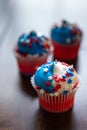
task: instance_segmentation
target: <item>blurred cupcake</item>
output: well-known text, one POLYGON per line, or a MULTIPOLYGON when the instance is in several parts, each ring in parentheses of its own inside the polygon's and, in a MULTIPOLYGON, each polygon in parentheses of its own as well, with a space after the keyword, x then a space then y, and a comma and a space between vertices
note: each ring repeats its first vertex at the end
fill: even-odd
POLYGON ((44 64, 40 67, 37 70, 34 75, 31 79, 31 82, 38 95, 40 106, 47 111, 52 112, 64 112, 69 110, 73 105, 74 101, 75 93, 78 88, 79 84, 79 77, 72 65, 70 66, 67 64, 63 62, 49 62, 45 64, 44 64))
POLYGON ((72 60, 77 58, 80 45, 82 37, 82 32, 79 27, 75 24, 71 24, 66 21, 63 20, 61 26, 55 25, 54 26, 51 31, 51 39, 54 46, 54 57, 60 60, 66 61, 67 59, 67 61, 72 60))
POLYGON ((31 76, 35 71, 37 67, 44 63, 45 63, 50 60, 52 60, 53 47, 51 46, 50 41, 47 37, 43 36, 40 36, 36 34, 37 33, 33 31, 28 34, 24 34, 20 36, 17 43, 14 48, 15 55, 17 60, 19 70, 22 74, 31 76))

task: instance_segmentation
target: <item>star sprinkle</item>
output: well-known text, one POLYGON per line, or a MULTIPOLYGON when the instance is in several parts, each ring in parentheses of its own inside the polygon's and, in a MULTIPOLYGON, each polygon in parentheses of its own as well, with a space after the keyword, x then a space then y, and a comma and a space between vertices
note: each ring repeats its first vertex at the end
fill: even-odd
POLYGON ((57 90, 61 88, 61 85, 59 83, 57 86, 53 88, 54 92, 59 91, 57 90))
POLYGON ((48 70, 48 68, 44 68, 44 72, 47 72, 48 70))
POLYGON ((48 80, 53 80, 53 78, 54 77, 50 76, 49 75, 48 80))

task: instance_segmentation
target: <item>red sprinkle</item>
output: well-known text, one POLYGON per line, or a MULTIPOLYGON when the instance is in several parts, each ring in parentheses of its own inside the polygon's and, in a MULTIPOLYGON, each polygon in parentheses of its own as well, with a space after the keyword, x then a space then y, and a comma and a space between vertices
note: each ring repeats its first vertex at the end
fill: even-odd
POLYGON ((35 86, 37 87, 35 88, 39 90, 41 88, 39 86, 35 86))
POLYGON ((48 82, 45 83, 48 88, 50 86, 50 82, 46 81, 48 82))
POLYGON ((54 92, 59 91, 57 90, 61 88, 61 85, 59 84, 52 90, 56 91, 54 92))
POLYGON ((58 76, 56 74, 52 76, 54 77, 52 78, 57 79, 58 76))
POLYGON ((35 42, 38 43, 39 41, 39 39, 35 39, 35 42))
POLYGON ((64 78, 60 78, 60 81, 65 82, 66 80, 64 78))
POLYGON ((68 77, 71 76, 67 73, 64 74, 68 77))
POLYGON ((32 47, 32 44, 29 44, 26 46, 31 47, 32 47))
POLYGON ((77 30, 76 29, 72 29, 71 32, 73 34, 77 34, 77 30))
POLYGON ((23 44, 21 45, 26 46, 26 43, 24 42, 21 43, 23 44))
POLYGON ((68 63, 62 62, 62 65, 64 65, 68 67, 70 65, 66 64, 68 63))
POLYGON ((49 90, 45 90, 46 93, 50 93, 49 90))
POLYGON ((61 81, 60 80, 60 78, 58 77, 54 80, 57 82, 61 81))
POLYGON ((71 69, 74 73, 75 69, 74 68, 71 69))
POLYGON ((79 82, 76 82, 73 88, 73 89, 77 87, 78 83, 79 82))

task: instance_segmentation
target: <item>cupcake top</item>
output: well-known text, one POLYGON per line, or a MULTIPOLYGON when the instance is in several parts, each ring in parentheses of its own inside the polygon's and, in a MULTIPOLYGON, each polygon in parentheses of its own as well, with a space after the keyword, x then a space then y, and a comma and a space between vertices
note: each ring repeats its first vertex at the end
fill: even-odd
POLYGON ((69 92, 72 92, 77 90, 79 83, 79 77, 72 65, 70 66, 67 64, 63 62, 58 62, 54 61, 56 62, 51 62, 44 64, 40 67, 37 70, 31 81, 32 81, 32 83, 35 89, 42 92, 43 93, 45 92, 46 93, 54 95, 63 94, 65 95, 66 94, 69 92))
POLYGON ((38 36, 36 32, 34 31, 33 31, 28 34, 24 34, 19 37, 17 47, 17 51, 21 54, 22 54, 29 55, 27 54, 34 55, 41 55, 49 53, 50 49, 50 43, 48 38, 44 36, 38 36))
POLYGON ((76 43, 80 43, 81 41, 82 36, 82 32, 76 24, 71 24, 64 20, 63 19, 61 26, 55 25, 54 26, 51 31, 51 38, 52 40, 61 44, 66 44, 64 45, 71 44, 72 44, 76 42, 76 43))

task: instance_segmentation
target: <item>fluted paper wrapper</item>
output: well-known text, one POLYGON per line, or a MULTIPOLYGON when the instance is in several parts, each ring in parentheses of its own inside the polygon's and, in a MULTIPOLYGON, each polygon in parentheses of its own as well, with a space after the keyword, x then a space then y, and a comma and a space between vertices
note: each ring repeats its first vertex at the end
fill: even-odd
POLYGON ((55 95, 53 96, 49 94, 43 93, 43 94, 38 91, 37 94, 38 92, 39 102, 41 107, 47 111, 56 113, 59 112, 63 112, 67 111, 73 106, 74 100, 74 94, 76 93, 72 92, 74 93, 69 93, 65 95, 61 94, 56 96, 55 95))
POLYGON ((68 92, 68 93, 64 95, 65 94, 54 95, 56 94, 48 94, 40 90, 38 90, 34 87, 36 87, 34 80, 34 76, 32 77, 31 78, 31 83, 34 88, 36 91, 38 95, 39 101, 40 106, 45 110, 51 112, 58 113, 67 111, 71 108, 72 108, 74 102, 75 92, 76 91, 68 92))

